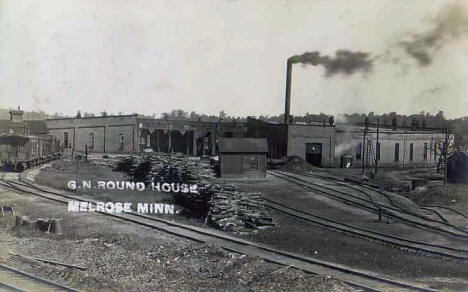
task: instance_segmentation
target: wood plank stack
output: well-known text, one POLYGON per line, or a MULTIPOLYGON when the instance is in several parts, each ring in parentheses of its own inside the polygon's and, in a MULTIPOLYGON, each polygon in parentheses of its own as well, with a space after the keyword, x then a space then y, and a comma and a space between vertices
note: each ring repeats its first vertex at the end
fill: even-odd
POLYGON ((237 188, 231 187, 228 190, 223 188, 214 193, 209 203, 210 205, 210 210, 207 219, 210 224, 222 230, 242 233, 254 230, 260 230, 273 227, 275 226, 273 219, 268 213, 265 208, 260 193, 251 193, 239 191, 237 188))
POLYGON ((173 192, 174 203, 183 207, 186 215, 199 218, 205 218, 205 222, 219 229, 234 232, 247 232, 261 230, 275 226, 273 219, 266 210, 260 193, 250 193, 241 191, 235 186, 217 183, 215 181, 215 173, 208 163, 192 160, 185 156, 161 153, 148 153, 138 157, 126 157, 116 164, 116 170, 125 171, 137 181, 144 181, 147 185, 160 183, 196 185, 198 193, 173 192))

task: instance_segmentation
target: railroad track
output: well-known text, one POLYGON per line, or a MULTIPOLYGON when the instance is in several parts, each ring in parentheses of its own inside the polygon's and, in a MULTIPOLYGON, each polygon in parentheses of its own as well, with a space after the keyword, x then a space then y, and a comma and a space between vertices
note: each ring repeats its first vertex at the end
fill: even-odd
POLYGON ((53 282, 30 274, 13 268, 5 265, 0 265, 0 291, 23 292, 29 291, 50 292, 60 292, 65 291, 74 292, 79 290, 73 289, 53 282))
POLYGON ((438 258, 446 260, 468 263, 468 250, 455 248, 447 246, 427 243, 390 235, 384 233, 378 232, 344 223, 328 218, 320 216, 294 208, 267 198, 263 198, 266 207, 309 222, 320 227, 326 228, 326 229, 343 233, 351 236, 363 238, 363 239, 399 249, 410 253, 438 258))
POLYGON ((464 218, 464 219, 468 219, 468 216, 464 214, 464 213, 452 208, 444 206, 434 205, 421 205, 421 207, 428 208, 438 208, 448 210, 464 218))
MULTIPOLYGON (((267 261, 283 265, 292 266, 312 274, 325 274, 330 275, 362 291, 434 291, 434 290, 424 287, 394 279, 383 277, 370 272, 364 271, 325 261, 278 249, 262 244, 237 238, 220 231, 194 226, 165 219, 136 213, 117 213, 97 212, 115 218, 140 225, 199 242, 215 244, 227 250, 238 253, 256 255, 267 261)), ((96 203, 97 200, 65 194, 49 188, 42 188, 26 183, 21 183, 3 180, 0 185, 6 188, 12 189, 17 192, 40 197, 62 203, 67 204, 70 199, 73 200, 91 203, 96 203)))
MULTIPOLYGON (((336 178, 331 177, 314 173, 306 173, 294 171, 288 171, 288 172, 304 176, 313 177, 317 177, 321 179, 334 182, 336 184, 358 192, 363 194, 368 197, 370 202, 371 202, 378 207, 385 207, 389 209, 398 211, 426 220, 433 222, 445 223, 451 227, 465 232, 460 228, 449 223, 438 211, 426 208, 423 205, 423 209, 427 210, 439 217, 443 221, 433 219, 426 216, 421 215, 399 206, 391 196, 385 192, 367 185, 353 185, 349 183, 344 182, 336 178), (391 206, 384 206, 378 203, 373 199, 372 194, 378 194, 378 195, 386 198, 391 206), (366 192, 365 190, 372 192, 373 193, 366 192)), ((453 209, 449 209, 453 211, 453 209)))
MULTIPOLYGON (((441 221, 433 219, 429 219, 423 216, 418 216, 410 212, 406 212, 395 207, 380 205, 372 200, 361 197, 320 184, 303 179, 308 177, 308 174, 298 173, 298 174, 275 170, 276 171, 268 171, 268 174, 293 183, 307 189, 312 190, 319 194, 333 198, 342 202, 368 211, 372 213, 379 214, 380 211, 383 216, 394 219, 407 224, 413 226, 434 232, 444 234, 457 239, 468 240, 468 232, 466 229, 441 221), (297 175, 302 176, 302 178, 295 176, 297 175), (428 224, 428 221, 435 224, 428 224)), ((364 195, 368 197, 369 193, 364 195)), ((348 186, 352 188, 354 186, 348 186)))
POLYGON ((334 177, 313 173, 303 173, 294 171, 290 171, 290 172, 302 175, 309 176, 313 176, 330 181, 353 190, 369 195, 363 190, 367 190, 371 192, 382 196, 386 198, 390 203, 393 208, 399 209, 403 212, 416 217, 433 222, 439 222, 444 223, 457 230, 467 233, 468 229, 463 227, 456 226, 452 224, 438 211, 432 208, 437 208, 447 210, 460 216, 464 218, 464 219, 468 219, 468 216, 461 212, 452 208, 444 206, 432 205, 425 206, 423 205, 419 205, 419 208, 423 209, 435 214, 435 216, 441 219, 442 221, 432 219, 420 215, 400 207, 398 204, 396 204, 389 194, 377 188, 367 185, 351 185, 340 180, 334 177))
MULTIPOLYGON (((293 171, 287 171, 289 172, 302 175, 318 177, 322 179, 328 180, 352 189, 359 191, 364 191, 361 189, 366 189, 381 195, 385 197, 389 200, 391 205, 397 208, 401 209, 390 197, 386 192, 371 186, 365 185, 353 186, 344 182, 337 178, 328 176, 323 174, 312 173, 308 173, 293 171)), ((440 219, 448 223, 448 220, 443 217, 438 211, 431 209, 434 208, 438 208, 450 211, 464 218, 464 219, 468 219, 468 216, 462 212, 449 207, 436 205, 418 205, 423 209, 428 210, 436 214, 437 217, 442 218, 440 219)))

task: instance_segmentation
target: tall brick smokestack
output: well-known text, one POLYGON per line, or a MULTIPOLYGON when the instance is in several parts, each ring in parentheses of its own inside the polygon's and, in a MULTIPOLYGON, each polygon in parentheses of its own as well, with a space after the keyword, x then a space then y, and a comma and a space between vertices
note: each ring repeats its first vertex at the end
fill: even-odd
POLYGON ((341 73, 349 76, 357 71, 362 71, 367 72, 371 70, 373 62, 368 53, 348 51, 349 50, 337 50, 334 57, 323 55, 316 51, 312 52, 307 52, 303 54, 290 57, 287 61, 286 82, 285 112, 284 115, 284 124, 286 125, 290 124, 291 91, 292 65, 297 63, 315 66, 322 65, 325 69, 325 77, 329 77, 341 73))
POLYGON ((285 105, 284 120, 284 124, 287 125, 290 123, 290 117, 291 97, 291 81, 292 67, 292 63, 290 59, 287 60, 286 80, 286 88, 285 105))

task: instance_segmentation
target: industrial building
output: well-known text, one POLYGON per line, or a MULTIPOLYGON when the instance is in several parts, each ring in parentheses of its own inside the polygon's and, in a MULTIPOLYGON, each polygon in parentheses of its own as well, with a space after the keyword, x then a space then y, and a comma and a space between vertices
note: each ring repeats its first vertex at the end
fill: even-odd
POLYGON ((219 138, 265 138, 268 147, 267 158, 278 159, 287 156, 298 156, 316 166, 323 167, 351 167, 372 166, 376 161, 382 166, 414 166, 437 165, 446 136, 442 129, 400 127, 379 125, 379 140, 377 144, 377 128, 375 124, 369 124, 367 130, 364 124, 305 123, 295 123, 290 120, 286 124, 269 122, 251 118, 245 123, 225 121, 213 122, 186 120, 175 120, 140 118, 137 114, 130 115, 74 118, 46 119, 48 133, 56 137, 64 148, 70 148, 76 151, 83 151, 109 153, 129 153, 142 151, 149 148, 159 152, 177 152, 195 156, 216 155, 220 152, 219 138))
POLYGON ((120 116, 107 116, 95 117, 69 118, 49 119, 45 120, 50 134, 55 136, 59 140, 62 147, 71 149, 75 151, 85 151, 86 147, 89 152, 100 152, 105 153, 109 152, 116 153, 129 153, 138 151, 138 120, 137 115, 122 115, 120 116))
POLYGON ((247 137, 256 138, 266 138, 269 148, 268 158, 279 159, 288 156, 297 156, 318 167, 353 167, 372 166, 377 163, 381 166, 424 166, 435 165, 439 163, 444 143, 453 140, 453 135, 447 136, 445 129, 436 129, 408 127, 404 126, 397 127, 396 120, 392 121, 392 125, 371 125, 367 120, 362 124, 336 124, 332 121, 319 123, 294 123, 290 114, 291 100, 292 61, 288 58, 286 72, 286 89, 284 119, 284 123, 274 123, 253 119, 247 119, 247 137))
MULTIPOLYGON (((442 129, 434 129, 420 128, 414 129, 405 127, 379 126, 378 137, 377 143, 377 129, 376 125, 370 125, 364 136, 364 125, 336 125, 334 166, 346 167, 346 157, 352 158, 347 163, 351 162, 353 166, 362 166, 363 162, 367 166, 373 166, 376 160, 380 166, 422 166, 437 165, 441 156, 444 143, 446 139, 446 132, 442 129)), ((452 135, 450 140, 453 141, 453 135, 452 135)))
MULTIPOLYGON (((379 140, 377 144, 377 125, 369 125, 366 131, 364 125, 340 125, 321 123, 290 123, 286 125, 250 119, 248 123, 248 134, 256 138, 267 138, 270 150, 267 157, 277 159, 287 156, 297 156, 316 166, 323 167, 361 167, 363 163, 367 166, 373 166, 376 160, 380 166, 421 166, 436 165, 439 161, 441 150, 447 136, 442 129, 433 129, 421 128, 413 129, 405 127, 395 127, 383 125, 379 127, 379 140)), ((449 140, 453 142, 453 135, 449 135, 449 140)))
POLYGON ((218 152, 217 139, 221 137, 243 137, 246 130, 242 123, 230 122, 208 122, 185 120, 175 120, 140 118, 137 114, 129 115, 49 119, 45 120, 49 133, 59 140, 62 147, 82 152, 84 151, 102 153, 129 153, 142 151, 149 148, 159 152, 178 152, 190 155, 214 155, 218 152))
POLYGON ((178 152, 196 156, 211 155, 216 155, 218 152, 218 141, 219 137, 236 138, 245 137, 246 129, 243 123, 222 121, 216 122, 209 122, 197 120, 177 120, 155 119, 139 119, 140 141, 140 149, 150 148, 156 151, 169 152, 178 152))

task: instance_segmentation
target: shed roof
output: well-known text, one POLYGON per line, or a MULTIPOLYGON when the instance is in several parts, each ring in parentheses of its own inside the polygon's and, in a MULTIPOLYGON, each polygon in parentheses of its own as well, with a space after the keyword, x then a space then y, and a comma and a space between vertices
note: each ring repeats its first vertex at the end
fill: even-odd
POLYGON ((219 153, 243 153, 247 152, 252 153, 264 153, 268 152, 268 146, 267 139, 263 138, 220 138, 219 143, 219 153))
POLYGON ((8 133, 9 127, 11 123, 11 121, 9 120, 0 120, 0 133, 4 132, 8 133))
POLYGON ((0 144, 5 145, 18 145, 23 146, 29 141, 29 137, 24 135, 12 134, 6 133, 0 135, 0 144))
POLYGON ((48 134, 48 130, 45 121, 41 120, 27 120, 25 121, 28 126, 29 126, 31 135, 42 134, 48 134))

